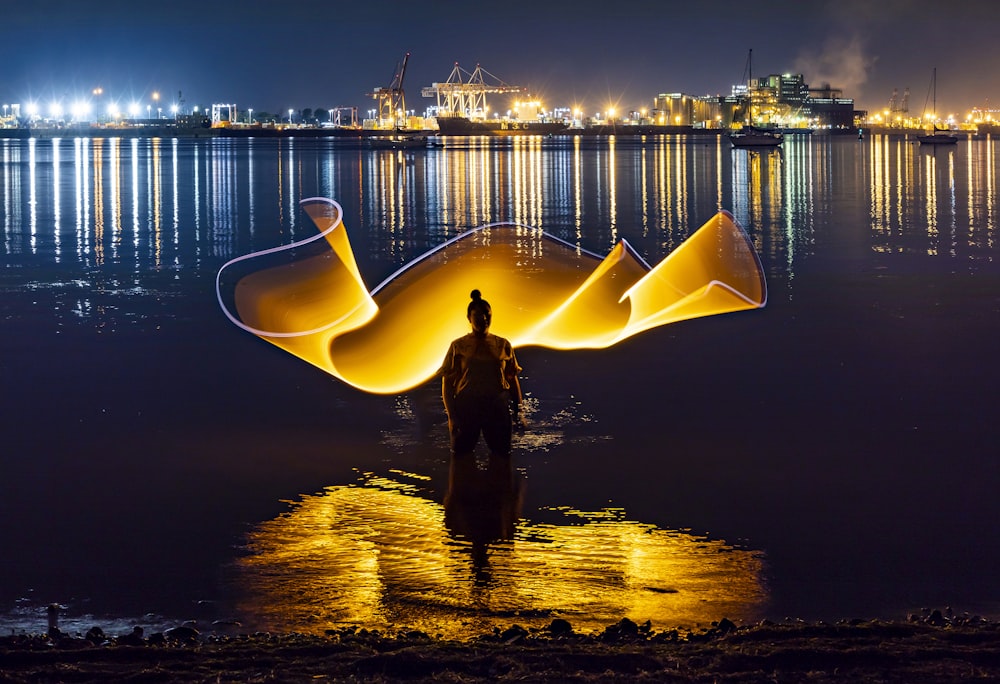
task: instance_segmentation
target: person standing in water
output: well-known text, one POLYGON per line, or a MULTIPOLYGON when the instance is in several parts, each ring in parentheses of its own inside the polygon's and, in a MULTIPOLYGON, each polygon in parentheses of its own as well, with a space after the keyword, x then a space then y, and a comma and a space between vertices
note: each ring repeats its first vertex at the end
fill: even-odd
POLYGON ((452 341, 441 369, 442 379, 442 396, 447 414, 453 457, 460 458, 472 455, 481 433, 492 457, 510 457, 513 422, 511 412, 518 422, 522 396, 517 374, 521 371, 509 340, 489 333, 492 317, 491 307, 478 290, 473 290, 466 314, 473 331, 452 341))

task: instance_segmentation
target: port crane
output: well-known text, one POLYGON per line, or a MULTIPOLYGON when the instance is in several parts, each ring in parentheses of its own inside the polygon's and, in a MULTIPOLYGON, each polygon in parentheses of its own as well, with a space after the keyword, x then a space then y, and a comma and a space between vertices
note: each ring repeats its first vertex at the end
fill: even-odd
POLYGON ((401 63, 397 63, 395 73, 388 87, 376 87, 373 92, 368 94, 378 102, 377 124, 379 128, 387 128, 396 129, 405 128, 406 117, 405 98, 403 83, 410 53, 406 53, 401 63))
POLYGON ((330 116, 332 124, 336 127, 344 127, 357 128, 357 107, 349 106, 338 106, 330 110, 330 116))
POLYGON ((464 70, 456 63, 447 80, 443 83, 435 83, 421 90, 422 97, 436 97, 436 108, 438 115, 459 114, 473 118, 486 117, 487 108, 485 96, 489 94, 520 93, 526 90, 521 87, 507 84, 477 64, 474 71, 470 73, 464 70))
POLYGON ((901 100, 897 100, 898 94, 898 90, 894 88, 888 106, 889 117, 890 123, 900 117, 904 118, 908 117, 909 88, 905 88, 904 92, 901 100))

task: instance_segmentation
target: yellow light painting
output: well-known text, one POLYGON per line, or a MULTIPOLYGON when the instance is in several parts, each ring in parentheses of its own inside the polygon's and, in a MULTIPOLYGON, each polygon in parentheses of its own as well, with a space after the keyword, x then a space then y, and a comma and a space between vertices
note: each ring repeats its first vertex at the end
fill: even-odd
POLYGON ((435 376, 451 340, 469 332, 465 313, 470 291, 478 288, 493 307, 492 331, 510 340, 514 347, 539 346, 560 350, 605 348, 652 328, 687 319, 764 307, 767 296, 763 268, 747 235, 729 212, 720 211, 660 262, 651 268, 623 238, 603 258, 537 229, 510 223, 489 224, 463 233, 409 263, 370 291, 359 271, 343 221, 343 210, 335 200, 313 197, 300 203, 320 231, 309 239, 240 257, 224 264, 217 277, 217 296, 230 321, 364 392, 387 394, 408 391, 435 376), (277 265, 270 265, 274 254, 303 250, 307 244, 322 245, 324 251, 277 265), (223 292, 232 279, 232 292, 223 292))

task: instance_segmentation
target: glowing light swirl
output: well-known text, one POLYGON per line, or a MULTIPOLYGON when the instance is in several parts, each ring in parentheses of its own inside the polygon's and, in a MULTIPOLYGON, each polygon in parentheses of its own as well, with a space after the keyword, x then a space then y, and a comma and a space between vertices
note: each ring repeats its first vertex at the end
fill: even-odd
POLYGON ((605 348, 648 329, 685 319, 763 307, 766 303, 766 286, 760 261, 745 232, 728 212, 720 211, 656 266, 651 268, 623 238, 604 259, 534 228, 510 223, 489 224, 466 232, 411 262, 370 292, 364 284, 344 227, 341 205, 324 197, 302 200, 301 205, 321 232, 316 236, 293 244, 243 256, 226 263, 217 274, 217 297, 226 315, 238 325, 357 388, 374 393, 399 393, 420 385, 435 375, 451 340, 468 332, 465 310, 470 290, 480 288, 493 307, 493 330, 519 347, 535 345, 558 349, 605 348), (324 251, 276 266, 268 263, 277 254, 293 254, 325 238, 324 251))

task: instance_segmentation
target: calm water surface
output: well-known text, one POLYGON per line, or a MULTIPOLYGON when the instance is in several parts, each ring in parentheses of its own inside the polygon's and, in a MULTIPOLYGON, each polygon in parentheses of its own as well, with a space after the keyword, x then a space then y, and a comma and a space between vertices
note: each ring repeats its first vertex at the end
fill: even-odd
POLYGON ((598 629, 625 616, 661 627, 705 625, 716 619, 896 617, 928 605, 1000 615, 997 436, 1000 311, 996 140, 973 140, 931 151, 903 137, 791 137, 779 152, 732 151, 724 138, 449 140, 443 148, 414 151, 366 150, 331 140, 90 140, 0 141, 0 420, 6 436, 0 460, 0 623, 13 629, 44 630, 44 605, 60 602, 67 626, 156 624, 239 619, 244 627, 317 631, 345 624, 408 626, 456 637, 515 622, 539 626, 564 616, 580 629, 598 629), (597 353, 522 349, 530 427, 517 438, 513 472, 450 475, 443 426, 423 432, 417 419, 428 393, 391 397, 363 395, 227 323, 215 303, 214 274, 228 259, 314 234, 297 201, 316 195, 339 200, 362 274, 371 288, 420 253, 469 228, 499 219, 531 224, 591 251, 603 253, 623 237, 651 263, 663 258, 720 208, 730 210, 752 236, 768 275, 767 309, 674 324, 597 353))

